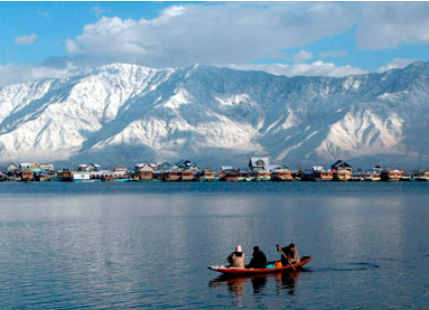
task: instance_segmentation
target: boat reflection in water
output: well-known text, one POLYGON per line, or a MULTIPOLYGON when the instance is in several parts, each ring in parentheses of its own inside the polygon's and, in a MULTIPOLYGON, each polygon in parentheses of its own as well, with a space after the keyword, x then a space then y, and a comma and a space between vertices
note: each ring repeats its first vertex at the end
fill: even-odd
POLYGON ((219 276, 213 280, 209 281, 209 287, 219 287, 225 285, 227 286, 229 292, 231 292, 237 301, 237 306, 242 307, 242 302, 246 287, 248 287, 247 283, 251 283, 253 290, 253 296, 263 295, 269 288, 266 287, 270 277, 274 282, 276 287, 272 289, 278 293, 282 291, 287 291, 290 296, 294 294, 298 277, 302 270, 295 270, 297 271, 279 272, 281 273, 252 275, 246 276, 233 277, 226 275, 219 276))

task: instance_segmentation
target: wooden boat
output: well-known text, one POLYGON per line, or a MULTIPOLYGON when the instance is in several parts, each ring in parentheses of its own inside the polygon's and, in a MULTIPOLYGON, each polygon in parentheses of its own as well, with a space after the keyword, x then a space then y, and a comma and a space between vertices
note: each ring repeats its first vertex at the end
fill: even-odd
POLYGON ((301 262, 288 265, 280 267, 268 268, 230 268, 223 266, 209 266, 208 269, 228 275, 235 276, 246 275, 261 274, 274 273, 293 270, 293 268, 298 269, 306 264, 312 260, 313 256, 305 256, 301 258, 301 262))

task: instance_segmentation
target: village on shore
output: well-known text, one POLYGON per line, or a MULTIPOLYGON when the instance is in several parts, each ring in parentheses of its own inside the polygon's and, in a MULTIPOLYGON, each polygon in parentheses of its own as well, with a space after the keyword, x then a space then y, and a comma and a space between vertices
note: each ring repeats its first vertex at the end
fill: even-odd
POLYGON ((399 169, 375 167, 370 169, 355 169, 346 162, 339 160, 329 167, 315 166, 311 169, 299 170, 290 170, 287 166, 271 164, 268 157, 250 157, 247 169, 237 169, 231 166, 222 166, 220 170, 204 169, 199 168, 196 163, 189 160, 182 160, 174 164, 166 162, 160 163, 143 163, 135 165, 134 169, 130 170, 123 166, 110 169, 105 169, 97 164, 81 164, 74 170, 67 169, 55 170, 53 164, 19 163, 21 164, 10 163, 0 174, 0 181, 9 182, 29 182, 36 181, 40 182, 51 181, 78 182, 94 182, 98 181, 109 182, 150 181, 168 181, 172 182, 185 181, 197 181, 204 182, 213 181, 236 182, 265 181, 366 181, 374 182, 381 181, 429 181, 429 169, 409 171, 399 169))

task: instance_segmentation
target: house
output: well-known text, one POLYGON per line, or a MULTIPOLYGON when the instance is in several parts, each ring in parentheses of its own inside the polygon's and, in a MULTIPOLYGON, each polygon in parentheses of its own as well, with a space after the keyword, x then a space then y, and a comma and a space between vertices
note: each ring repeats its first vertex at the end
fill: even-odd
POLYGON ((40 168, 42 172, 46 172, 55 171, 54 166, 53 164, 40 164, 40 168))
POLYGON ((181 172, 177 170, 169 170, 164 176, 164 180, 167 181, 179 181, 181 178, 181 172))
POLYGON ((219 172, 219 179, 220 181, 233 182, 238 182, 239 180, 239 171, 235 169, 227 169, 225 170, 221 170, 223 171, 219 172))
POLYGON ((158 171, 166 171, 170 169, 171 167, 170 163, 166 162, 161 162, 163 163, 158 163, 157 166, 158 167, 158 171))
POLYGON ((271 172, 266 170, 257 170, 252 172, 252 176, 254 176, 256 182, 257 181, 270 181, 271 179, 271 172))
POLYGON ((101 170, 101 166, 97 164, 91 163, 89 164, 80 164, 78 167, 78 171, 86 171, 88 172, 97 171, 101 170))
POLYGON ((74 182, 87 181, 91 179, 91 173, 88 171, 81 170, 79 171, 72 171, 72 179, 74 182))
POLYGON ((73 177, 72 172, 68 169, 63 169, 58 172, 60 182, 61 181, 69 182, 73 181, 73 177))
POLYGON ((158 165, 154 163, 144 163, 142 164, 137 164, 135 167, 135 171, 147 170, 156 171, 158 170, 158 165))
POLYGON ((254 171, 265 170, 266 170, 269 165, 270 165, 268 157, 251 157, 248 165, 250 170, 254 171))
POLYGON ((148 181, 153 179, 154 175, 154 171, 158 171, 158 167, 156 164, 144 163, 146 164, 141 163, 143 164, 137 164, 134 169, 134 173, 133 178, 135 180, 143 180, 148 181))
POLYGON ((380 181, 381 179, 381 172, 382 170, 378 167, 378 168, 376 167, 365 171, 364 178, 365 181, 374 182, 380 181))
POLYGON ((274 181, 292 181, 293 179, 293 177, 291 171, 286 167, 282 168, 278 168, 274 169, 271 173, 271 179, 274 181))
POLYGON ((386 169, 381 172, 381 180, 384 181, 400 181, 401 177, 404 175, 404 171, 396 169, 386 169))
POLYGON ((331 164, 331 169, 336 170, 346 170, 351 172, 353 170, 352 166, 345 162, 341 160, 337 160, 332 166, 331 164))
POLYGON ((422 171, 418 171, 417 175, 413 178, 417 181, 429 181, 429 170, 424 170, 422 171))
POLYGON ((191 170, 195 171, 199 170, 199 168, 196 163, 193 162, 188 160, 182 160, 178 162, 175 165, 176 168, 182 170, 191 170))
POLYGON ((17 175, 20 169, 18 164, 12 163, 10 163, 7 167, 5 173, 6 171, 6 174, 10 176, 13 175, 17 175))
POLYGON ((216 176, 216 175, 215 171, 209 170, 205 170, 200 173, 197 174, 197 179, 200 181, 216 181, 219 179, 216 176))
POLYGON ((328 169, 324 168, 318 171, 318 176, 321 181, 332 181, 334 177, 334 171, 332 169, 328 169))
POLYGON ((331 166, 332 171, 333 169, 334 175, 334 180, 339 181, 347 181, 351 180, 352 176, 352 172, 353 170, 352 166, 345 162, 341 160, 339 160, 332 165, 331 166))
POLYGON ((20 170, 23 171, 30 171, 37 174, 41 172, 41 168, 39 164, 33 163, 20 163, 19 166, 20 170))
POLYGON ((33 171, 29 170, 25 170, 21 171, 21 180, 24 181, 28 182, 33 181, 35 177, 35 173, 33 171))
POLYGON ((193 181, 195 180, 194 171, 190 170, 182 170, 181 173, 181 181, 193 181))

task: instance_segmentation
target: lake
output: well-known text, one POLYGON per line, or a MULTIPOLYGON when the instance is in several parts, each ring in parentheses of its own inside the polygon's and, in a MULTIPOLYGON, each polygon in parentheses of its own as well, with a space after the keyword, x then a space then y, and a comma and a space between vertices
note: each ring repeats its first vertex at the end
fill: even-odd
POLYGON ((220 183, 102 183, 82 184, 54 183, 0 183, 0 309, 174 309, 212 309, 241 307, 249 309, 429 309, 429 183, 220 183), (226 258, 238 244, 242 244, 248 263, 254 245, 258 245, 270 260, 280 258, 274 244, 286 245, 295 242, 300 255, 314 255, 313 259, 302 271, 265 277, 226 279, 207 269, 208 265, 226 264, 226 258))

